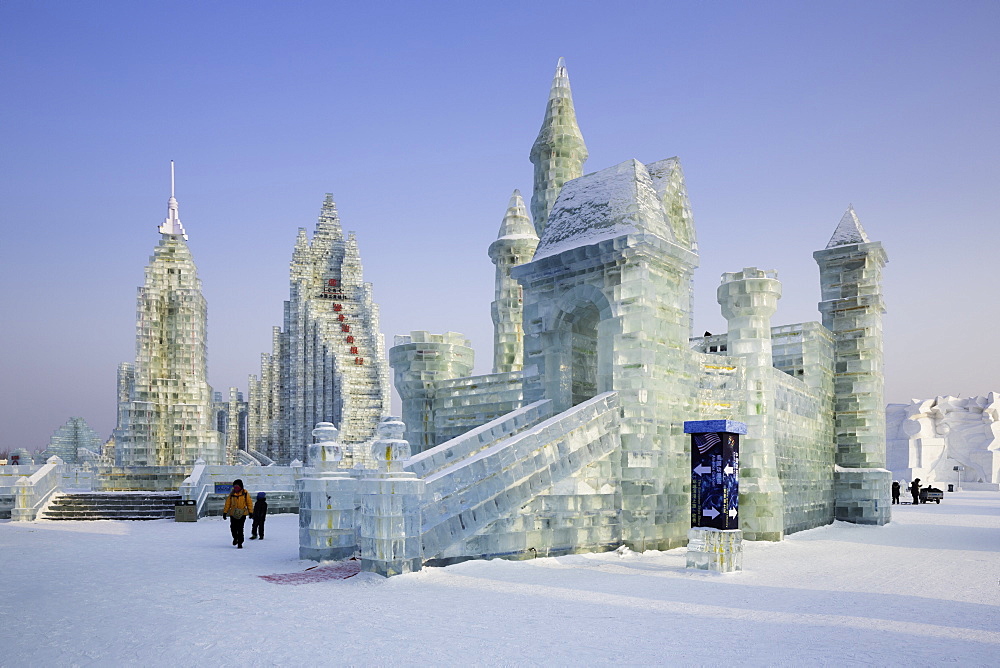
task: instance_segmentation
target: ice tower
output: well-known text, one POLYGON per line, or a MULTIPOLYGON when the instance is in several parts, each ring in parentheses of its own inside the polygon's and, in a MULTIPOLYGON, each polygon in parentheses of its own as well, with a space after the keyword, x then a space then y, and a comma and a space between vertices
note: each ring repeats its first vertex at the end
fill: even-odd
POLYGON ((530 152, 530 160, 534 167, 534 187, 531 202, 531 211, 536 233, 541 237, 547 224, 548 216, 564 183, 583 175, 583 166, 588 157, 588 152, 577 122, 569 80, 564 59, 560 57, 553 80, 542 125, 530 152))
POLYGON ((522 290, 520 284, 511 277, 510 272, 513 267, 523 264, 531 260, 538 244, 538 237, 528 216, 520 191, 514 190, 496 240, 489 247, 489 256, 496 268, 495 299, 491 308, 494 327, 494 373, 522 370, 523 362, 522 290))
POLYGON ((178 203, 174 195, 174 173, 171 161, 171 189, 167 217, 159 227, 161 238, 145 270, 145 283, 138 290, 135 365, 122 365, 119 372, 119 399, 118 424, 114 434, 116 446, 116 463, 121 466, 166 466, 191 465, 199 458, 210 464, 230 463, 215 427, 212 406, 212 391, 207 382, 207 308, 192 255, 186 243, 187 235, 179 217, 178 203))
POLYGON ((885 415, 883 369, 882 317, 885 309, 881 286, 881 272, 888 259, 881 243, 870 241, 852 206, 845 213, 825 249, 814 253, 820 272, 822 299, 819 305, 824 325, 832 332, 834 340, 835 429, 837 470, 835 475, 836 519, 867 524, 883 524, 889 521, 891 473, 886 469, 885 415))
POLYGON ((746 267, 742 272, 724 274, 717 293, 722 312, 728 323, 728 353, 743 358, 746 371, 746 417, 747 432, 740 445, 740 524, 746 538, 752 540, 780 540, 784 532, 784 505, 782 485, 779 480, 775 442, 775 395, 771 332, 771 316, 776 312, 782 289, 775 272, 746 267))
POLYGON ((342 444, 358 444, 373 438, 380 419, 389 408, 389 381, 378 308, 372 298, 372 285, 363 281, 361 260, 354 232, 344 236, 333 196, 326 194, 311 242, 304 228, 299 229, 290 264, 290 299, 284 303, 284 329, 274 329, 271 354, 262 355, 261 377, 250 376, 249 387, 248 428, 249 448, 282 464, 305 459, 315 425, 321 421, 337 424, 342 444))

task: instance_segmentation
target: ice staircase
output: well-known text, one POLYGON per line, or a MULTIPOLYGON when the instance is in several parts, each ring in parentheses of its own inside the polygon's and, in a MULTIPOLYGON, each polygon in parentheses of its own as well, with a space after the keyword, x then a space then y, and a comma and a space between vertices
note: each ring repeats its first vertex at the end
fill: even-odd
POLYGON ((87 492, 85 493, 64 493, 54 496, 39 516, 39 520, 148 520, 174 518, 174 504, 182 498, 179 493, 143 492, 87 492))
POLYGON ((431 449, 411 459, 406 468, 426 480, 421 529, 424 560, 447 557, 451 548, 488 529, 490 525, 519 511, 537 497, 576 475, 593 463, 607 456, 620 447, 619 430, 620 410, 617 392, 606 392, 552 417, 551 401, 537 402, 487 424, 475 431, 431 449))

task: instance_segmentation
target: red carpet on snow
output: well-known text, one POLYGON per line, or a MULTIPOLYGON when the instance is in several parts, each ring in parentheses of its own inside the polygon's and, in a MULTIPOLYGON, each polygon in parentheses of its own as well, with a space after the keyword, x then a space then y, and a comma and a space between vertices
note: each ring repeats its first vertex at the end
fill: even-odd
POLYGON ((259 577, 269 582, 277 584, 296 585, 332 580, 342 580, 352 577, 360 572, 360 561, 347 561, 334 564, 314 567, 302 572, 279 574, 263 575, 259 577))

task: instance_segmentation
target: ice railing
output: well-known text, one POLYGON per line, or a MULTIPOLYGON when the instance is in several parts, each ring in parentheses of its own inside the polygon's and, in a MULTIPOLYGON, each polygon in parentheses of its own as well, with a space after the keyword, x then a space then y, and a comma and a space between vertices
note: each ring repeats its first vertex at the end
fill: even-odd
POLYGON ((252 449, 248 451, 251 456, 255 459, 263 466, 272 466, 277 463, 272 459, 260 452, 252 449))
POLYGON ((241 450, 237 450, 235 453, 236 464, 246 466, 261 466, 261 463, 248 452, 241 450))
POLYGON ((60 490, 63 479, 63 461, 55 455, 48 459, 46 464, 30 476, 25 476, 18 479, 14 486, 15 504, 10 518, 14 521, 33 521, 37 516, 39 512, 55 493, 60 490))
POLYGON ((453 465, 553 415, 553 402, 549 400, 540 400, 484 424, 446 442, 415 455, 406 462, 404 469, 425 478, 445 468, 453 465))
POLYGON ((245 488, 254 493, 261 491, 270 492, 292 492, 296 490, 296 480, 302 477, 302 466, 293 462, 292 467, 273 466, 207 465, 202 460, 198 460, 189 476, 183 481, 178 490, 183 500, 195 500, 198 516, 202 515, 209 497, 215 493, 215 484, 229 484, 238 478, 243 480, 245 488))
MULTIPOLYGON (((431 559, 456 543, 470 537, 502 517, 508 515, 542 492, 620 447, 618 427, 620 416, 619 400, 617 392, 606 392, 492 445, 426 477, 426 492, 422 506, 422 537, 424 559, 431 559)), ((522 409, 542 408, 538 402, 522 409)))

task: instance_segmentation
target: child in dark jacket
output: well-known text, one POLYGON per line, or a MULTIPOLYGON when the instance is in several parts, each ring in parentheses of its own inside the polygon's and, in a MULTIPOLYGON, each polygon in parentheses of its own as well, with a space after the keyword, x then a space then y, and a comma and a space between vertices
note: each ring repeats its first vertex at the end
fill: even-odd
POLYGON ((262 540, 264 537, 264 524, 266 519, 267 509, 266 495, 265 492, 258 492, 257 498, 252 515, 252 521, 251 540, 258 538, 262 540))

